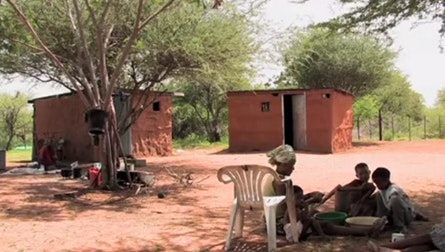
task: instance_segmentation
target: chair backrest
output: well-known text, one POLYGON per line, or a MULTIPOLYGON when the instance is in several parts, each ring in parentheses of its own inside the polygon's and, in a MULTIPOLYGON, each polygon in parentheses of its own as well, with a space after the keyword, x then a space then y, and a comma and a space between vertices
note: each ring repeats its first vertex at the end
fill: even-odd
POLYGON ((278 181, 280 181, 278 174, 272 168, 258 165, 239 165, 237 166, 226 166, 219 169, 217 175, 219 181, 226 184, 232 182, 234 183, 235 191, 235 195, 238 201, 239 206, 245 209, 258 210, 263 209, 263 181, 266 175, 270 175, 278 181))

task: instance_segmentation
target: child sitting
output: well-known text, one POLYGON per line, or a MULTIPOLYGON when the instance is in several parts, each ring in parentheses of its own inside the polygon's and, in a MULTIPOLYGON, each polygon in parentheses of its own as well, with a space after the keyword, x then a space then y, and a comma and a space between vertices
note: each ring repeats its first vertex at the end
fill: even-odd
POLYGON ((335 188, 325 195, 321 203, 322 204, 330 198, 339 191, 347 192, 351 194, 350 207, 348 210, 350 216, 370 216, 374 215, 375 209, 375 201, 370 198, 376 188, 373 184, 369 182, 370 176, 370 171, 368 165, 365 163, 360 163, 355 166, 355 171, 356 179, 345 185, 337 185, 335 188))
MULTIPOLYGON (((327 222, 319 221, 314 218, 315 211, 311 211, 308 207, 309 206, 308 201, 304 201, 304 194, 302 189, 298 186, 294 186, 294 194, 296 207, 300 209, 297 213, 299 237, 299 241, 305 241, 312 233, 317 234, 325 238, 329 235, 350 236, 350 235, 361 236, 377 237, 384 228, 387 222, 386 217, 381 218, 376 221, 372 227, 349 227, 337 225, 327 222)), ((287 212, 286 211, 284 222, 285 220, 284 229, 286 235, 286 239, 292 243, 292 236, 290 230, 290 225, 287 212)))
POLYGON ((373 172, 372 177, 373 182, 374 182, 379 190, 375 197, 377 206, 376 217, 386 216, 395 232, 406 232, 408 227, 412 221, 417 220, 428 221, 428 218, 419 212, 415 210, 414 206, 409 197, 402 188, 391 182, 390 177, 390 172, 387 168, 379 167, 373 172))

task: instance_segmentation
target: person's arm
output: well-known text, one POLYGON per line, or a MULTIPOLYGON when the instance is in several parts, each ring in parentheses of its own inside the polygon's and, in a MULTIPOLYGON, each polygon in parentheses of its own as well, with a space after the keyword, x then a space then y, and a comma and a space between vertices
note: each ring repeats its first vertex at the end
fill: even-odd
POLYGON ((369 198, 370 198, 371 194, 372 196, 376 188, 373 184, 369 183, 362 185, 362 187, 363 195, 359 201, 360 202, 362 202, 369 198))
POLYGON ((308 197, 304 202, 308 205, 316 203, 320 203, 323 202, 324 197, 323 193, 319 192, 313 192, 308 194, 308 197))
POLYGON ((286 187, 285 183, 284 183, 280 181, 273 180, 272 184, 273 184, 274 189, 278 196, 279 195, 286 195, 286 187))
POLYGON ((354 180, 349 183, 341 187, 339 190, 350 191, 359 191, 363 189, 362 185, 359 184, 357 180, 354 180))

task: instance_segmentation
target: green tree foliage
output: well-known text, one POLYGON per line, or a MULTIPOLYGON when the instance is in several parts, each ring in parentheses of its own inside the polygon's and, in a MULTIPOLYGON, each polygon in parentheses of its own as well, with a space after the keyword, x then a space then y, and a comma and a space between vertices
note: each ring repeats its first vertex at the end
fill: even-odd
POLYGON ((388 113, 396 115, 404 116, 408 116, 417 121, 422 119, 424 110, 423 97, 418 93, 411 88, 411 84, 406 76, 405 76, 398 71, 394 72, 389 80, 388 84, 374 91, 374 93, 379 105, 379 109, 381 109, 383 113, 388 113))
POLYGON ((29 140, 32 133, 32 112, 31 112, 27 102, 30 97, 28 95, 21 93, 16 93, 16 95, 0 94, 0 127, 2 130, 0 137, 2 147, 8 150, 12 149, 17 141, 19 141, 26 144, 27 140, 29 140))
MULTIPOLYGON (((75 0, 69 1, 50 0, 46 1, 28 0, 5 0, 8 4, 0 6, 0 72, 12 76, 16 74, 41 80, 55 82, 77 92, 87 108, 101 108, 109 113, 109 122, 103 146, 107 150, 102 161, 106 164, 103 172, 105 184, 115 185, 115 161, 117 157, 119 136, 116 131, 117 121, 111 95, 118 87, 125 87, 134 92, 144 91, 148 95, 151 90, 178 77, 193 76, 198 72, 208 73, 208 68, 215 69, 223 62, 227 62, 233 55, 229 45, 221 43, 210 44, 217 41, 211 37, 226 30, 208 24, 232 11, 228 8, 220 8, 222 1, 193 1, 166 0, 84 1, 75 0), (212 54, 207 48, 213 48, 212 54)), ((140 99, 139 103, 134 101, 129 117, 132 124, 153 99, 140 99)), ((120 126, 121 130, 126 128, 125 124, 120 126)))
POLYGON ((380 108, 377 100, 375 96, 373 95, 366 95, 355 101, 354 106, 354 116, 357 121, 363 121, 372 119, 376 117, 378 113, 379 108, 380 108))
POLYGON ((405 20, 417 20, 426 22, 439 21, 442 25, 438 32, 442 35, 445 34, 445 6, 442 0, 381 0, 377 1, 373 0, 337 0, 345 5, 349 8, 348 12, 325 23, 320 25, 326 26, 336 30, 340 29, 347 30, 356 27, 364 29, 373 32, 385 33, 399 23, 405 20))
POLYGON ((439 90, 437 96, 435 105, 436 107, 445 109, 445 88, 443 88, 439 90))
POLYGON ((290 41, 283 54, 284 58, 285 71, 282 73, 280 81, 284 83, 284 86, 296 86, 302 88, 338 88, 350 92, 359 97, 370 93, 377 88, 385 84, 391 72, 394 68, 394 59, 396 54, 390 50, 376 39, 372 37, 358 34, 351 34, 331 33, 324 29, 311 29, 304 32, 297 32, 290 41))
MULTIPOLYGON (((204 133, 210 142, 219 142, 227 126, 227 91, 251 88, 248 80, 252 73, 249 64, 259 47, 253 40, 254 27, 246 17, 235 8, 231 8, 219 13, 213 13, 210 19, 206 22, 200 22, 191 35, 194 39, 187 44, 182 44, 186 48, 191 48, 206 58, 211 57, 212 61, 202 62, 206 66, 198 71, 190 71, 179 79, 171 88, 184 93, 184 97, 178 99, 174 113, 179 116, 174 125, 180 129, 198 134, 204 133), (199 39, 203 42, 196 43, 199 39)), ((185 133, 175 129, 175 137, 185 137, 185 133)))

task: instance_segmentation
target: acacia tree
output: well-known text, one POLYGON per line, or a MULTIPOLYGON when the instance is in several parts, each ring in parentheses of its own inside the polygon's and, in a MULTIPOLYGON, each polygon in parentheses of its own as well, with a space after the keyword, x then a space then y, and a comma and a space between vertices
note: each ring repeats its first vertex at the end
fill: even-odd
POLYGON ((361 134, 360 129, 361 122, 366 121, 366 119, 369 123, 369 121, 377 116, 379 108, 378 106, 378 102, 375 96, 373 95, 367 95, 362 97, 354 102, 354 117, 356 122, 357 132, 357 136, 360 141, 361 134))
POLYGON ((281 75, 279 82, 286 86, 295 86, 303 88, 338 88, 349 92, 359 97, 370 93, 377 88, 385 84, 391 73, 394 68, 394 59, 396 54, 390 50, 376 39, 370 36, 351 33, 331 33, 324 29, 310 29, 303 32, 296 32, 285 48, 283 54, 285 70, 281 75))
POLYGON ((30 111, 27 107, 28 103, 27 102, 30 97, 28 95, 18 92, 15 95, 3 94, 0 95, 0 124, 3 132, 2 133, 5 143, 4 149, 9 150, 13 147, 13 140, 16 138, 20 138, 26 142, 26 136, 31 132, 31 128, 29 126, 30 119, 32 118, 30 111))
MULTIPOLYGON (((391 78, 388 80, 388 84, 378 89, 373 92, 378 104, 379 139, 379 140, 383 140, 383 114, 389 114, 393 120, 394 115, 406 116, 411 119, 418 121, 422 119, 422 113, 424 109, 423 98, 420 94, 416 92, 411 88, 411 84, 405 75, 397 71, 392 73, 391 78)), ((392 120, 391 125, 393 135, 394 133, 394 126, 392 120)))
POLYGON ((436 107, 441 108, 445 108, 445 88, 441 88, 443 89, 438 90, 437 96, 435 104, 436 107))
MULTIPOLYGON (((377 1, 371 0, 337 0, 341 3, 345 4, 349 11, 327 22, 321 23, 320 25, 329 27, 335 30, 347 30, 355 28, 363 28, 371 32, 383 33, 385 34, 391 29, 404 20, 416 20, 426 22, 441 22, 441 27, 438 32, 443 36, 445 33, 445 3, 441 0, 381 0, 377 1)), ((303 0, 302 2, 311 1, 309 0, 303 0)))
MULTIPOLYGON (((181 31, 182 26, 190 22, 183 19, 170 25, 168 30, 158 18, 163 12, 179 9, 194 1, 157 0, 121 1, 112 0, 106 1, 50 0, 46 1, 22 0, 13 1, 6 0, 7 5, 1 5, 0 14, 0 31, 2 39, 0 45, 1 68, 3 73, 12 74, 16 73, 41 80, 56 82, 76 92, 87 109, 97 108, 108 112, 108 121, 101 147, 103 151, 102 161, 105 165, 103 171, 105 185, 114 186, 116 182, 116 161, 118 154, 119 133, 112 96, 118 87, 130 87, 133 92, 144 91, 144 99, 134 104, 133 122, 146 106, 148 92, 155 84, 160 83, 181 67, 192 69, 202 67, 198 62, 187 60, 187 54, 176 54, 181 49, 168 47, 170 42, 165 38, 153 38, 147 26, 152 25, 159 29, 163 29, 167 37, 181 31), (154 50, 147 49, 146 38, 150 38, 158 42, 154 50)), ((218 1, 213 7, 219 7, 222 1, 218 1)))

